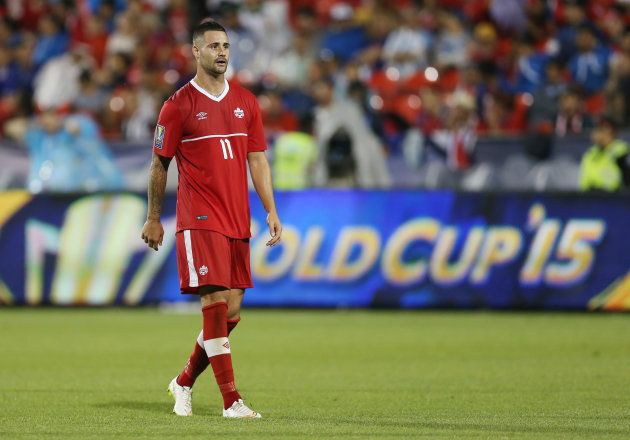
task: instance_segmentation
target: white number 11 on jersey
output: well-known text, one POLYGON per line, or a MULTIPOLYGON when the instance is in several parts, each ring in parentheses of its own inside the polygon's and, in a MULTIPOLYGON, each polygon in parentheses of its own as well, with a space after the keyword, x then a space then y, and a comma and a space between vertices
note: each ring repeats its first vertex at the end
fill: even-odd
POLYGON ((220 139, 220 141, 222 148, 224 159, 228 159, 228 151, 230 159, 233 159, 233 154, 231 146, 229 139, 220 139))

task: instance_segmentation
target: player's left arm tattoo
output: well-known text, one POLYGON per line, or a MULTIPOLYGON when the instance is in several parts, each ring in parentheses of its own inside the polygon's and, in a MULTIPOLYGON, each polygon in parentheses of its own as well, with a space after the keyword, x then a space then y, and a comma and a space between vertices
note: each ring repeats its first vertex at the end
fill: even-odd
POLYGON ((161 216, 162 204, 166 186, 168 169, 171 159, 154 153, 152 158, 148 188, 148 206, 147 219, 159 221, 161 216))

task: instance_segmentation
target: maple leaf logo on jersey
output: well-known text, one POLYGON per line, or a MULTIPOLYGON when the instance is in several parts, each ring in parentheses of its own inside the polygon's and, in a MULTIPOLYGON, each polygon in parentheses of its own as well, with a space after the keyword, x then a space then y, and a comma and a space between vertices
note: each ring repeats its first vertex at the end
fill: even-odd
POLYGON ((199 268, 199 272, 202 276, 207 274, 208 273, 208 269, 207 266, 203 265, 199 268))
POLYGON ((205 112, 199 112, 196 116, 198 120, 202 120, 207 119, 207 113, 205 112))
POLYGON ((234 108, 234 113, 235 117, 239 118, 240 119, 244 118, 244 110, 239 107, 238 106, 235 110, 234 108))

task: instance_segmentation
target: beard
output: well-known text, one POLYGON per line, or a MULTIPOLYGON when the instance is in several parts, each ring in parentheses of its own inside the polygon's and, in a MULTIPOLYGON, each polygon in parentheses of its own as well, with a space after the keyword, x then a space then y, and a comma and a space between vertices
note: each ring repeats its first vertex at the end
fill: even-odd
POLYGON ((203 69, 208 75, 215 76, 224 74, 227 71, 228 61, 226 60, 225 64, 221 65, 216 63, 217 62, 209 63, 201 63, 201 66, 203 69))

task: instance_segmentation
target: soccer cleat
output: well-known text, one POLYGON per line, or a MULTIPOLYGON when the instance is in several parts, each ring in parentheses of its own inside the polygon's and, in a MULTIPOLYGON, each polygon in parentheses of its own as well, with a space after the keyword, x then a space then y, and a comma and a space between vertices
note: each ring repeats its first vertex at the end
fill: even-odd
POLYGON ((177 385, 177 377, 175 377, 170 383, 167 390, 172 397, 176 401, 172 412, 179 416, 192 416, 192 389, 189 387, 177 385))
POLYGON ((251 409, 245 405, 241 398, 233 403, 231 407, 223 410, 223 417, 230 418, 262 418, 261 414, 251 409))

